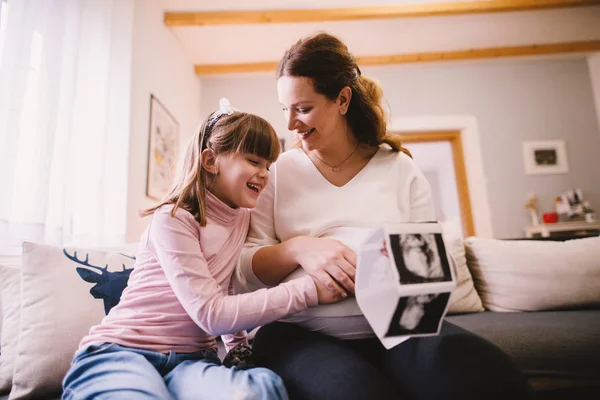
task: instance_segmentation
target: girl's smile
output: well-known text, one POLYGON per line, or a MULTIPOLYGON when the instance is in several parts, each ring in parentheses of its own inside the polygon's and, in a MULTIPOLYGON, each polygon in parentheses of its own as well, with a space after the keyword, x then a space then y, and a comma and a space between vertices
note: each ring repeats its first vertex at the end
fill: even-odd
POLYGON ((241 207, 246 208, 254 208, 259 197, 262 191, 268 182, 269 176, 268 169, 271 163, 263 158, 253 154, 235 152, 233 153, 221 155, 216 158, 217 173, 209 187, 210 192, 226 204, 233 208, 241 207))

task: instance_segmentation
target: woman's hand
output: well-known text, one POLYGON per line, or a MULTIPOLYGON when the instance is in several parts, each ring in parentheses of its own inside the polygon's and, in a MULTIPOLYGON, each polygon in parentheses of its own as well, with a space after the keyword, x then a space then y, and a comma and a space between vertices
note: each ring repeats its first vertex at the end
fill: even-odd
POLYGON ((329 238, 317 238, 305 236, 300 236, 290 240, 292 255, 298 264, 312 277, 318 280, 331 291, 338 292, 343 290, 353 294, 355 289, 354 285, 356 265, 356 256, 353 250, 336 240, 329 238))
POLYGON ((317 290, 318 298, 318 302, 320 305, 336 303, 348 297, 347 293, 342 289, 337 288, 332 290, 326 287, 320 280, 316 278, 311 276, 315 284, 317 290))

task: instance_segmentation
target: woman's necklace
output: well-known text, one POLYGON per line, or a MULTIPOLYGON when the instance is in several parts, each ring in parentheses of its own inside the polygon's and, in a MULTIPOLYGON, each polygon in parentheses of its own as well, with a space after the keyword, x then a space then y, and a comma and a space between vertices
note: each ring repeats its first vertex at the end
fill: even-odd
POLYGON ((336 165, 331 165, 326 162, 315 153, 313 153, 316 158, 321 162, 330 168, 332 172, 339 172, 340 168, 344 163, 350 159, 357 150, 359 146, 358 142, 356 146, 354 149, 343 161, 336 165))

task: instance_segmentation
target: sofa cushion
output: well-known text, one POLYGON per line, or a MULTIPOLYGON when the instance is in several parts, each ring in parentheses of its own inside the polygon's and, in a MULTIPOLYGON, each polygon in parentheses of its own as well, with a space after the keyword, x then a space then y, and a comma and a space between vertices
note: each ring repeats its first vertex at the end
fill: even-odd
POLYGON ((14 371, 11 398, 32 397, 47 397, 54 393, 60 392, 62 379, 69 367, 72 358, 82 337, 87 334, 91 326, 100 323, 107 312, 120 298, 121 292, 128 280, 124 278, 133 267, 134 262, 133 255, 93 249, 60 248, 24 242, 22 269, 21 326, 14 371))
POLYGON ((446 317, 448 321, 479 335, 497 345, 511 357, 522 371, 530 377, 571 378, 583 381, 600 381, 600 310, 574 310, 570 311, 519 312, 504 313, 490 312, 446 317))
POLYGON ((563 242, 531 241, 507 241, 474 237, 466 238, 467 261, 475 282, 476 287, 486 309, 493 311, 529 311, 592 308, 600 308, 600 241, 600 237, 571 240, 563 242))
POLYGON ((454 229, 446 223, 444 226, 444 241, 447 252, 451 255, 456 267, 456 278, 457 284, 456 288, 452 293, 449 302, 448 314, 479 312, 484 310, 480 297, 475 289, 473 279, 467 265, 464 243, 461 232, 456 229, 454 229))

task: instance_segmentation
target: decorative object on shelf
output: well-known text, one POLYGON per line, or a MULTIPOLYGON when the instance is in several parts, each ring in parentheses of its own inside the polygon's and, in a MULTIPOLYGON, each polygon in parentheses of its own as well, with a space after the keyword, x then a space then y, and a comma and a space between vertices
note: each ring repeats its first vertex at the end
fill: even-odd
POLYGON ((528 198, 524 206, 526 210, 528 210, 530 215, 531 221, 531 225, 534 226, 538 226, 540 223, 539 219, 538 204, 538 199, 536 194, 531 194, 528 198))
POLYGON ((589 202, 585 201, 581 189, 573 189, 565 192, 555 199, 555 210, 559 215, 559 219, 561 222, 576 221, 583 221, 585 218, 585 208, 592 210, 589 202))
POLYGON ((554 202, 555 212, 544 212, 542 215, 543 223, 539 223, 537 208, 537 196, 534 194, 530 195, 524 207, 530 211, 532 220, 530 226, 525 227, 525 233, 528 238, 539 236, 543 237, 558 236, 575 238, 593 235, 600 235, 600 223, 596 222, 594 212, 589 201, 584 200, 582 189, 571 189, 563 193, 559 196, 555 197, 554 202))
POLYGON ((172 186, 174 177, 179 144, 179 124, 172 115, 165 107, 155 96, 151 94, 150 99, 149 147, 148 158, 146 193, 148 197, 159 200, 165 197, 172 186))
POLYGON ((563 202, 563 200, 561 196, 557 196, 554 200, 554 208, 556 213, 558 217, 558 221, 563 222, 567 222, 570 218, 570 207, 568 203, 569 202, 563 202))
POLYGON ((561 140, 546 140, 544 141, 528 141, 523 143, 523 151, 525 170, 527 174, 550 174, 567 173, 569 169, 565 141, 561 140))
POLYGON ((557 223, 558 221, 558 213, 554 212, 545 212, 544 214, 543 212, 542 218, 544 223, 547 224, 557 223))
POLYGON ((589 201, 584 201, 583 206, 583 208, 584 218, 586 222, 591 223, 595 222, 595 215, 593 210, 590 205, 589 201))

